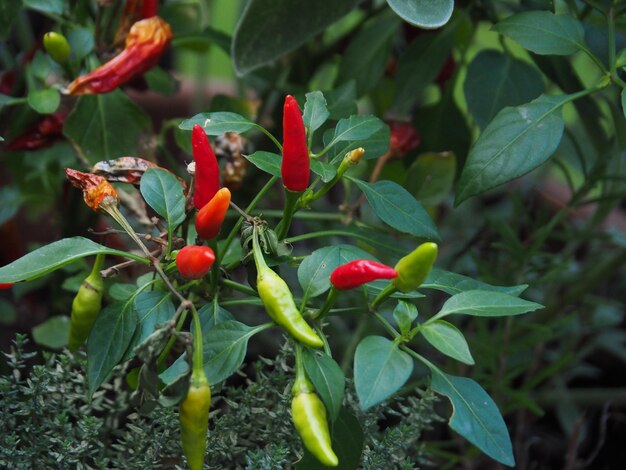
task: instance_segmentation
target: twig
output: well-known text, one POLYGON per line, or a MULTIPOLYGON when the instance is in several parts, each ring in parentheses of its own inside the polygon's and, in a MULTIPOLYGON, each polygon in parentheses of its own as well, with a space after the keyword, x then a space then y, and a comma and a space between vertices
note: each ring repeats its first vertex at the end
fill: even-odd
MULTIPOLYGON (((138 264, 139 262, 135 260, 128 260, 100 271, 101 276, 104 278, 110 277, 114 275, 118 275, 121 269, 124 269, 135 264, 138 264)), ((162 251, 159 247, 159 249, 155 250, 150 254, 154 257, 162 251)))

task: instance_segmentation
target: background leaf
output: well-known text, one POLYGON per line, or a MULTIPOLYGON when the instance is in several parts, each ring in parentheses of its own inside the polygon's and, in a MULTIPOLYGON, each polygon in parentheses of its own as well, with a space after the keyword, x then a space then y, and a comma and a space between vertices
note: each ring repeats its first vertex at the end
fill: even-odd
POLYGON ((175 307, 171 299, 171 293, 163 291, 143 291, 134 300, 135 307, 138 323, 137 329, 130 347, 133 348, 141 343, 154 333, 157 325, 163 325, 174 317, 175 311, 175 307))
POLYGON ((304 107, 303 120, 309 134, 315 131, 325 123, 330 114, 327 108, 327 103, 322 91, 314 91, 306 94, 306 101, 304 107))
POLYGON ((454 6, 454 0, 387 0, 387 2, 396 14, 406 21, 416 26, 427 28, 437 28, 442 26, 448 22, 452 15, 454 6))
POLYGON ((413 163, 407 171, 406 180, 404 187, 410 193, 422 204, 426 207, 435 206, 445 201, 450 195, 452 191, 456 170, 456 158, 453 152, 443 152, 441 153, 429 153, 421 154, 413 163))
POLYGON ((432 387, 437 393, 447 396, 452 404, 453 410, 449 422, 450 427, 489 456, 499 462, 509 466, 514 466, 515 462, 509 435, 506 425, 496 405, 490 396, 472 379, 448 375, 436 369, 432 369, 432 387))
POLYGON ((469 198, 524 175, 542 164, 554 153, 560 142, 564 127, 561 111, 563 104, 569 100, 569 95, 557 96, 543 95, 530 103, 514 107, 508 107, 501 110, 486 128, 471 149, 461 175, 455 203, 459 204, 469 198))
POLYGON ((462 333, 454 325, 442 320, 436 320, 436 321, 422 325, 419 331, 431 345, 444 354, 460 361, 471 366, 475 363, 466 340, 462 333))
POLYGON ((413 361, 407 353, 399 350, 398 345, 386 338, 379 336, 368 336, 361 341, 356 349, 354 363, 354 374, 355 386, 361 409, 365 410, 383 401, 397 391, 409 378, 413 370, 413 361))
POLYGON ((55 88, 44 88, 46 89, 36 90, 29 92, 27 98, 29 106, 40 114, 50 114, 55 112, 58 108, 60 104, 60 93, 55 88))
POLYGON ((472 290, 478 290, 500 292, 514 296, 518 296, 525 291, 528 285, 510 286, 511 287, 499 286, 494 286, 471 278, 460 274, 454 273, 435 267, 431 269, 427 279, 419 288, 428 288, 442 291, 452 295, 465 291, 472 290))
POLYGON ((413 322, 414 322, 418 315, 417 307, 411 303, 403 301, 399 301, 393 312, 393 316, 400 330, 403 335, 407 333, 411 328, 413 322))
POLYGON ((345 391, 345 377, 342 370, 331 356, 304 348, 303 360, 306 372, 327 409, 329 416, 329 424, 337 419, 341 408, 345 391))
POLYGON ((215 112, 213 113, 200 113, 187 120, 183 120, 179 128, 185 130, 192 130, 193 126, 197 124, 204 128, 206 134, 210 136, 219 136, 227 132, 244 133, 257 125, 240 115, 232 112, 215 112))
POLYGON ((503 293, 478 290, 470 290, 454 295, 445 302, 437 316, 441 317, 453 314, 465 314, 474 316, 495 317, 517 315, 543 308, 540 304, 528 301, 503 293))
POLYGON ((53 349, 60 349, 67 346, 68 342, 70 322, 70 317, 63 315, 49 317, 45 322, 33 327, 32 332, 33 338, 36 343, 42 346, 53 349))
POLYGON ((179 180, 171 173, 165 170, 158 168, 150 168, 141 176, 140 189, 141 193, 148 205, 167 221, 170 232, 185 219, 185 198, 183 193, 184 189, 179 180))

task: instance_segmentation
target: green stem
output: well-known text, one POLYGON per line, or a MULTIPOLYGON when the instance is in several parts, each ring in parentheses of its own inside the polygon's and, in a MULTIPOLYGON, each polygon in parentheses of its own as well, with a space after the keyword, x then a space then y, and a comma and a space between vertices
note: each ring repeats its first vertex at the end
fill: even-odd
POLYGON ((201 325, 198 313, 193 303, 190 308, 192 313, 194 326, 193 341, 193 358, 192 365, 193 363, 192 380, 197 381, 206 381, 206 376, 203 367, 203 345, 201 325))
POLYGON ((296 342, 295 349, 295 372, 296 376, 292 390, 293 390, 294 395, 301 393, 309 393, 313 391, 312 385, 308 379, 306 373, 303 361, 302 352, 303 351, 302 346, 299 342, 296 342))
POLYGON ((320 320, 324 318, 328 313, 337 300, 338 294, 338 290, 332 285, 324 304, 314 317, 314 319, 318 319, 320 320))
POLYGON ((269 268, 264 258, 258 239, 258 227, 255 225, 253 235, 253 256, 257 270, 257 273, 260 273, 265 270, 268 270, 269 268))
POLYGON ((282 153, 282 146, 280 142, 267 130, 263 127, 257 124, 255 124, 255 128, 256 127, 264 133, 276 146, 281 153, 282 153))
POLYGON ((257 292, 252 288, 243 284, 227 279, 221 279, 221 285, 243 293, 255 296, 257 295, 257 292))
POLYGON ((395 339, 401 337, 401 334, 379 313, 375 311, 372 312, 374 316, 383 326, 391 336, 395 339))
POLYGON ((295 192, 285 189, 285 193, 286 197, 282 220, 277 225, 275 229, 278 239, 279 240, 283 240, 288 232, 294 215, 298 208, 298 202, 302 193, 303 192, 295 192))
POLYGON ((374 309, 381 303, 391 295, 398 291, 397 290, 396 287, 392 284, 390 283, 386 288, 379 293, 370 306, 374 309))

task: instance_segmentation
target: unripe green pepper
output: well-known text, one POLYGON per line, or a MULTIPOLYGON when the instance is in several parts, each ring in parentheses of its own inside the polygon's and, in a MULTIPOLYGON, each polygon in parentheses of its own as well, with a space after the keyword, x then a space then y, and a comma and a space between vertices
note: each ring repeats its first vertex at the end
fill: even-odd
POLYGON ((307 378, 301 360, 300 347, 296 354, 296 380, 292 389, 293 394, 292 405, 292 419, 296 429, 301 438, 304 445, 319 462, 326 466, 334 467, 338 465, 338 458, 332 449, 331 440, 327 419, 325 406, 315 392, 312 384, 307 378))
POLYGON ((272 320, 289 332, 298 341, 308 346, 318 348, 323 347, 324 343, 304 319, 295 304, 293 297, 287 284, 281 277, 268 267, 261 252, 256 228, 253 238, 254 257, 257 268, 257 290, 266 311, 272 320))
POLYGON ((54 32, 49 32, 44 35, 43 41, 45 49, 54 61, 61 64, 66 62, 70 56, 71 50, 70 46, 66 38, 61 34, 54 32))
POLYGON ((101 309, 101 305, 103 293, 103 280, 100 274, 104 260, 104 254, 98 254, 92 270, 82 283, 73 301, 72 306, 69 338, 68 343, 69 350, 74 352, 84 344, 95 321, 101 309))
POLYGON ((426 279, 436 259, 438 252, 438 247, 436 243, 428 242, 420 245, 412 252, 400 259, 394 267, 398 274, 397 278, 392 280, 392 284, 399 292, 408 292, 417 289, 426 279))

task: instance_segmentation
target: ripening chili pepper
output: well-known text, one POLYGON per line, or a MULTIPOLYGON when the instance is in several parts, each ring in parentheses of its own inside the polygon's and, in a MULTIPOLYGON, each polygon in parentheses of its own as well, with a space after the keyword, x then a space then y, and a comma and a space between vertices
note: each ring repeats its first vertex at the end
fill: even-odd
POLYGON ((192 150, 195 163, 195 186, 193 200, 195 207, 200 210, 210 201, 220 188, 220 171, 218 163, 207 136, 202 126, 195 124, 192 130, 192 150))
POLYGON ((408 292, 417 289, 426 279, 436 259, 438 252, 438 247, 436 243, 428 242, 420 245, 412 252, 400 259, 394 267, 398 274, 398 277, 392 280, 392 284, 401 292, 408 292))
POLYGON ((212 249, 206 246, 189 245, 182 248, 178 253, 176 257, 176 265, 178 270, 183 277, 187 279, 199 279, 205 276, 210 270, 215 260, 215 255, 212 249))
POLYGON ((297 355, 296 378, 292 391, 293 395, 292 404, 292 419, 296 429, 301 438, 304 445, 319 462, 327 466, 334 467, 338 465, 339 461, 332 448, 325 406, 315 392, 312 384, 307 378, 300 360, 297 355))
POLYGON ((43 43, 46 50, 52 59, 59 64, 65 63, 69 58, 71 51, 70 45, 64 35, 52 31, 45 34, 43 38, 43 43))
POLYGON ((15 285, 12 283, 0 283, 0 290, 4 290, 12 288, 15 285))
POLYGON ((255 229, 253 237, 253 252, 257 270, 257 290, 266 311, 272 320, 281 326, 297 340, 305 345, 318 348, 325 344, 304 319, 296 306, 292 295, 287 284, 281 277, 268 267, 263 257, 257 237, 257 230, 255 229))
POLYGON ((389 151, 391 152, 392 157, 401 158, 405 155, 419 146, 420 142, 420 137, 416 128, 411 123, 391 120, 386 122, 390 127, 391 134, 389 151))
POLYGON ((100 274, 104 260, 104 254, 99 254, 96 258, 91 272, 83 281, 73 301, 71 314, 68 347, 70 351, 74 352, 84 344, 98 315, 100 312, 104 286, 102 277, 100 274))
POLYGON ((181 440, 184 453, 191 470, 202 470, 206 448, 206 441, 211 400, 211 391, 203 366, 202 335, 200 322, 197 313, 194 308, 193 312, 194 330, 194 347, 192 365, 192 374, 187 395, 180 405, 179 416, 181 431, 181 440))
POLYGON ((66 112, 59 112, 45 116, 30 129, 23 134, 13 139, 4 146, 5 151, 30 150, 34 150, 47 147, 51 145, 63 137, 63 126, 66 116, 66 112))
POLYGON ((391 279, 396 278, 398 274, 395 269, 378 262, 364 259, 359 259, 347 263, 336 268, 330 275, 330 281, 335 288, 341 290, 346 290, 355 288, 372 281, 380 279, 391 279))
POLYGON ((83 195, 85 203, 94 211, 105 210, 104 206, 117 206, 119 202, 119 197, 116 191, 113 187, 104 177, 90 173, 84 173, 66 167, 65 172, 68 179, 73 186, 83 190, 83 195))
POLYGON ((124 50, 111 60, 86 75, 79 77, 67 86, 67 93, 71 95, 93 94, 106 93, 127 82, 134 77, 142 74, 154 66, 167 47, 172 38, 172 33, 170 25, 157 16, 135 22, 126 38, 124 50))
POLYGON ((198 236, 205 240, 210 240, 216 237, 219 233, 230 203, 231 197, 231 191, 227 188, 221 188, 212 198, 198 213, 195 220, 195 225, 198 236))
POLYGON ((300 192, 305 190, 309 184, 310 174, 310 161, 306 137, 306 132, 301 113, 296 100, 293 96, 287 95, 285 99, 283 113, 283 155, 281 167, 281 173, 284 185, 286 189, 294 192, 300 192))

